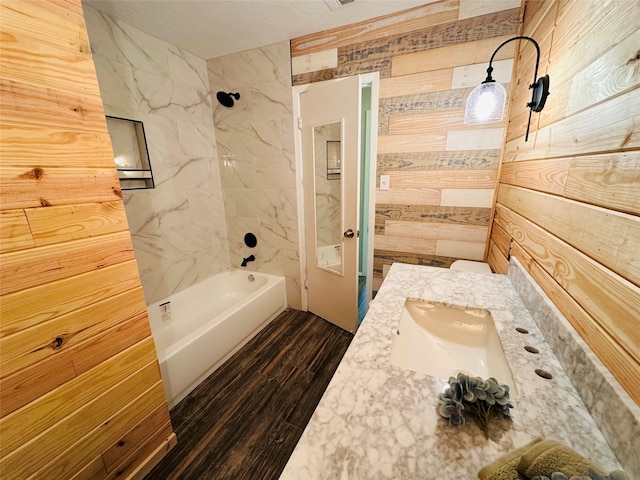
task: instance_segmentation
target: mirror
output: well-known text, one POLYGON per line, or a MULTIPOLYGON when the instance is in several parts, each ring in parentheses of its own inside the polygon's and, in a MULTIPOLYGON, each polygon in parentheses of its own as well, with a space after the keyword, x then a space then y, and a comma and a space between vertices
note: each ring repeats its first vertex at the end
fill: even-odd
POLYGON ((331 124, 313 127, 315 179, 316 229, 316 258, 317 266, 342 274, 342 161, 341 141, 342 125, 340 121, 331 124))

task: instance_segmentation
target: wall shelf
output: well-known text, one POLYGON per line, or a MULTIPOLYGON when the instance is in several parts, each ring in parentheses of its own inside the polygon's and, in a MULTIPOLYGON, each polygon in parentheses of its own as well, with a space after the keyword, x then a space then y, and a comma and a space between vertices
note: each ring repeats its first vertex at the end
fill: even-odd
POLYGON ((116 117, 106 116, 107 125, 114 153, 114 160, 122 190, 150 189, 155 187, 151 165, 147 147, 143 123, 139 121, 116 117))

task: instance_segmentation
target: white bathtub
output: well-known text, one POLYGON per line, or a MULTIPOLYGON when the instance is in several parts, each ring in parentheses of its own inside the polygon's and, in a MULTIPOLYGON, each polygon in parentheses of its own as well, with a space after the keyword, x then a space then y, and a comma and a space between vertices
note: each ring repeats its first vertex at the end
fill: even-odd
POLYGON ((284 277, 241 270, 234 270, 216 275, 147 307, 152 331, 156 347, 166 395, 170 408, 175 405, 287 307, 284 277))

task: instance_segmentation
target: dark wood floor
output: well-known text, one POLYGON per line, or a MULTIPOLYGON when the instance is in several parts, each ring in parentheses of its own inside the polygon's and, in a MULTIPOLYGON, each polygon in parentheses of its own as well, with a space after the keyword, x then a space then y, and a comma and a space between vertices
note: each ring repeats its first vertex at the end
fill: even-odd
POLYGON ((172 423, 179 442, 160 463, 146 476, 144 480, 190 479, 206 480, 210 479, 265 480, 278 478, 345 352, 352 338, 351 334, 310 313, 288 310, 277 318, 182 401, 171 410, 172 423))

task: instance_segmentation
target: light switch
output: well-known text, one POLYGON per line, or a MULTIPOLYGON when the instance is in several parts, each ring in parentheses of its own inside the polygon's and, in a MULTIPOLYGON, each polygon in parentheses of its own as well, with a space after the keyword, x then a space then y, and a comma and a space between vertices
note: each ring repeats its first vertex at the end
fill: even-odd
POLYGON ((389 187, 390 179, 389 175, 380 175, 380 190, 389 190, 389 187))

